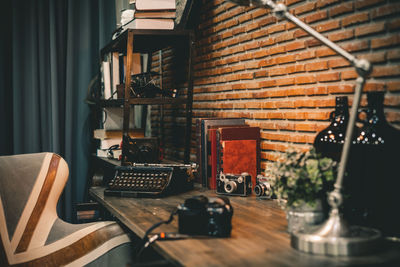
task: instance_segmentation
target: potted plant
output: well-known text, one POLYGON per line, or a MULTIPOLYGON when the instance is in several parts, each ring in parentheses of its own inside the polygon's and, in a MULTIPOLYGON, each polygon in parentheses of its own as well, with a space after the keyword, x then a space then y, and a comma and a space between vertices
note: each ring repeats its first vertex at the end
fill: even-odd
POLYGON ((274 186, 274 191, 280 203, 284 208, 287 215, 289 232, 301 230, 308 225, 317 224, 323 221, 327 213, 327 193, 333 190, 334 182, 336 178, 336 162, 329 158, 323 157, 316 153, 314 149, 304 152, 293 149, 288 149, 280 159, 269 166, 266 171, 266 175, 272 178, 275 182, 274 186))

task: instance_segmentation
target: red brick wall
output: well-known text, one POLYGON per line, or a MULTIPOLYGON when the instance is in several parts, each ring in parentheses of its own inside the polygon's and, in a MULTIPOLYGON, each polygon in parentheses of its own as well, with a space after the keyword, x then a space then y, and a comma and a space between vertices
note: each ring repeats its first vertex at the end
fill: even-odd
MULTIPOLYGON (((348 95, 351 103, 356 73, 354 69, 348 62, 292 24, 284 20, 277 20, 267 9, 242 7, 222 0, 203 1, 200 23, 196 32, 197 41, 194 84, 193 123, 197 117, 244 117, 249 125, 258 126, 262 129, 262 169, 269 160, 275 160, 281 151, 285 151, 290 144, 304 149, 312 145, 316 133, 328 125, 329 113, 333 110, 336 95, 348 95)), ((365 91, 385 91, 385 111, 387 120, 395 125, 400 126, 400 2, 384 0, 356 0, 352 1, 324 0, 314 1, 286 0, 289 10, 298 17, 357 57, 367 59, 374 64, 374 68, 366 84, 365 91)), ((181 107, 174 110, 165 107, 166 125, 179 124, 184 120, 181 107)), ((163 68, 166 78, 170 69, 168 64, 174 53, 169 50, 163 52, 163 68)), ((158 121, 156 117, 158 110, 153 110, 153 129, 157 132, 158 121)), ((193 133, 192 148, 192 159, 195 159, 195 141, 193 133)), ((364 95, 362 102, 365 106, 366 100, 364 95)), ((158 60, 158 56, 154 55, 153 60, 158 60)))

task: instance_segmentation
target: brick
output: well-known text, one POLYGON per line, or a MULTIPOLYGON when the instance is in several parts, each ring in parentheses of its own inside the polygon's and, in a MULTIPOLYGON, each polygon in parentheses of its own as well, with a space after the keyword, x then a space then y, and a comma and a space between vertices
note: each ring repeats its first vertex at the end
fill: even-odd
POLYGON ((371 48, 382 48, 396 45, 400 44, 400 35, 393 35, 393 36, 378 38, 372 39, 371 42, 371 48))
MULTIPOLYGON (((400 29, 400 19, 396 19, 391 21, 388 23, 388 30, 390 31, 394 31, 400 29)), ((400 6, 399 4, 399 8, 400 10, 400 6)))
POLYGON ((336 20, 335 21, 331 21, 321 24, 320 24, 316 26, 316 30, 319 32, 324 32, 340 28, 340 21, 336 20))
POLYGON ((253 19, 264 16, 270 13, 271 12, 267 9, 263 9, 260 8, 253 10, 251 14, 251 15, 253 19))
MULTIPOLYGON (((240 16, 239 17, 238 19, 239 23, 241 23, 251 20, 252 18, 251 14, 245 14, 240 16)), ((231 14, 232 16, 234 15, 232 14, 231 14)))
POLYGON ((372 63, 380 63, 385 62, 386 58, 386 52, 375 52, 371 53, 362 55, 359 56, 360 59, 365 59, 372 63))
POLYGON ((396 50, 392 50, 387 52, 387 59, 392 60, 400 59, 400 50, 398 49, 396 50))
POLYGON ((369 20, 369 14, 368 12, 364 12, 362 13, 358 13, 348 16, 344 18, 343 18, 342 22, 342 26, 346 27, 347 26, 364 22, 368 20, 369 20))
POLYGON ((383 83, 379 83, 367 81, 363 89, 365 91, 384 91, 385 89, 385 84, 383 83))
POLYGON ((305 66, 305 70, 308 71, 315 71, 324 70, 328 69, 328 62, 326 61, 318 61, 320 62, 315 62, 307 63, 305 66))
POLYGON ((269 46, 275 44, 275 39, 273 38, 267 38, 269 39, 261 40, 259 43, 261 48, 262 47, 269 46))
POLYGON ((340 74, 339 72, 336 72, 332 73, 321 73, 317 75, 317 78, 319 82, 326 82, 339 81, 340 79, 340 74))
POLYGON ((268 33, 270 34, 283 31, 285 30, 285 24, 278 24, 268 27, 268 33))
POLYGON ((273 16, 268 16, 267 18, 261 19, 261 20, 257 22, 258 27, 260 27, 261 28, 276 22, 278 20, 273 16))
POLYGON ((289 74, 303 72, 305 71, 305 67, 304 64, 296 64, 298 65, 293 65, 286 67, 286 72, 289 74))
POLYGON ((371 6, 376 5, 383 2, 386 2, 386 0, 357 0, 355 4, 355 6, 358 10, 359 9, 371 6))
POLYGON ((352 2, 348 3, 343 3, 337 6, 331 8, 329 12, 330 16, 332 17, 343 14, 351 12, 354 10, 354 7, 352 2))
POLYGON ((315 12, 310 15, 309 15, 305 18, 305 22, 308 23, 310 23, 322 20, 327 18, 327 11, 323 10, 321 11, 315 12))
POLYGON ((372 77, 382 77, 399 76, 400 74, 400 65, 397 65, 393 66, 375 66, 371 74, 372 77))
POLYGON ((378 18, 389 15, 398 13, 398 12, 400 9, 400 4, 388 4, 390 5, 381 6, 377 8, 372 9, 371 16, 372 19, 378 18))
POLYGON ((277 57, 276 59, 276 63, 278 64, 282 64, 286 63, 295 62, 296 60, 296 55, 290 54, 292 55, 288 55, 277 57))
POLYGON ((347 71, 342 71, 342 79, 346 80, 355 79, 358 77, 357 72, 354 70, 345 70, 347 71))
POLYGON ((298 41, 290 43, 285 46, 285 51, 292 51, 301 49, 305 48, 305 46, 304 41, 298 41))
POLYGON ((343 48, 349 52, 352 52, 365 50, 369 48, 369 44, 367 40, 363 40, 361 41, 355 41, 348 43, 344 45, 342 45, 342 49, 343 48))
POLYGON ((368 25, 362 26, 355 28, 355 36, 357 36, 357 37, 366 35, 380 33, 385 31, 385 22, 380 22, 382 23, 376 23, 368 25))
POLYGON ((337 58, 339 59, 335 59, 329 60, 329 67, 332 68, 337 68, 341 67, 350 66, 351 64, 348 60, 341 58, 337 58))
POLYGON ((311 59, 316 57, 316 52, 313 50, 309 50, 307 51, 302 51, 297 53, 296 56, 296 60, 300 61, 302 60, 311 59))
POLYGON ((273 47, 268 50, 268 54, 271 55, 273 55, 283 53, 285 52, 285 47, 283 46, 277 46, 273 47))
POLYGON ((328 94, 328 90, 326 86, 317 86, 319 87, 312 86, 314 87, 306 88, 304 90, 305 95, 324 95, 328 94))
POLYGON ((254 59, 255 58, 260 58, 268 56, 271 53, 265 49, 262 49, 262 50, 255 52, 252 53, 254 59))
POLYGON ((300 76, 295 78, 295 83, 298 84, 307 84, 314 83, 316 82, 316 78, 315 75, 309 75, 305 76, 300 76))
POLYGON ((297 29, 294 33, 294 38, 300 38, 298 37, 308 36, 308 32, 307 34, 304 30, 300 29, 297 29))
POLYGON ((333 55, 336 55, 336 52, 329 48, 322 48, 320 49, 319 49, 315 52, 317 57, 325 57, 333 55))
POLYGON ((286 68, 282 68, 284 67, 280 68, 278 68, 270 69, 268 72, 270 77, 271 75, 271 77, 276 76, 285 75, 286 73, 286 68))
POLYGON ((294 14, 298 15, 301 14, 306 13, 312 11, 315 7, 316 4, 312 2, 308 2, 308 3, 301 5, 293 9, 294 14))
POLYGON ((340 1, 341 0, 321 0, 317 1, 317 7, 320 8, 330 5, 331 5, 340 1))
POLYGON ((299 2, 302 2, 304 0, 286 0, 285 3, 285 5, 289 6, 299 2))
POLYGON ((276 82, 276 80, 266 80, 268 81, 264 81, 260 82, 260 87, 263 88, 273 87, 273 86, 277 85, 276 82))
POLYGON ((351 39, 354 37, 354 30, 352 29, 348 30, 347 30, 336 33, 333 33, 328 35, 328 39, 332 41, 339 41, 351 39))
POLYGON ((278 35, 275 39, 276 42, 278 43, 287 41, 295 39, 294 38, 294 32, 292 31, 290 32, 284 32, 278 35))
POLYGON ((390 91, 394 92, 395 91, 400 91, 400 81, 389 81, 391 82, 387 82, 387 90, 390 91))
POLYGON ((293 85, 295 82, 294 78, 280 78, 282 79, 277 79, 276 81, 276 85, 279 86, 293 85))

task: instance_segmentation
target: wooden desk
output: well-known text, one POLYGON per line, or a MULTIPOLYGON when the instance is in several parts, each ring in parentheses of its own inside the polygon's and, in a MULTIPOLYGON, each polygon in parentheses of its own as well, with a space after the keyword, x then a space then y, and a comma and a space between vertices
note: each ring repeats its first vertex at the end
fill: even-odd
MULTIPOLYGON (((258 199, 252 196, 250 197, 229 197, 234 210, 232 223, 233 227, 231 238, 210 238, 163 241, 156 242, 152 245, 154 249, 172 263, 185 266, 325 266, 350 266, 359 265, 400 266, 400 262, 398 258, 400 251, 398 244, 388 246, 388 248, 378 254, 359 257, 331 257, 305 254, 290 247, 290 236, 286 231, 287 224, 284 211, 280 209, 275 201, 258 199)), ((179 195, 153 199, 149 198, 124 198, 104 196, 102 187, 92 187, 89 194, 102 205, 139 237, 143 238, 145 231, 154 224, 169 217, 171 211, 179 204, 183 203, 185 199, 195 195, 216 196, 214 192, 198 188, 192 191, 179 195)), ((169 225, 163 225, 154 232, 178 232, 177 218, 169 225)))

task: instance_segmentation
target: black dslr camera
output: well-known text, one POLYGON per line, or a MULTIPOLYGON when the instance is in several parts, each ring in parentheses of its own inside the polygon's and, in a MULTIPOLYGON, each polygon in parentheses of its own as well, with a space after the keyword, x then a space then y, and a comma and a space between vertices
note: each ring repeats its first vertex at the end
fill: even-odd
POLYGON ((254 192, 257 197, 262 197, 271 199, 272 198, 275 196, 274 193, 273 185, 274 183, 273 179, 262 175, 257 175, 256 180, 256 184, 254 188, 254 192))
POLYGON ((217 194, 235 195, 242 196, 247 196, 251 194, 252 189, 251 176, 249 173, 245 172, 239 175, 231 174, 225 174, 221 172, 218 176, 217 179, 217 194))
POLYGON ((222 197, 213 198, 209 200, 207 197, 201 195, 194 197, 185 200, 185 203, 178 206, 178 217, 179 233, 191 235, 205 235, 217 237, 229 237, 232 229, 231 221, 233 213, 233 209, 228 198, 222 197))

